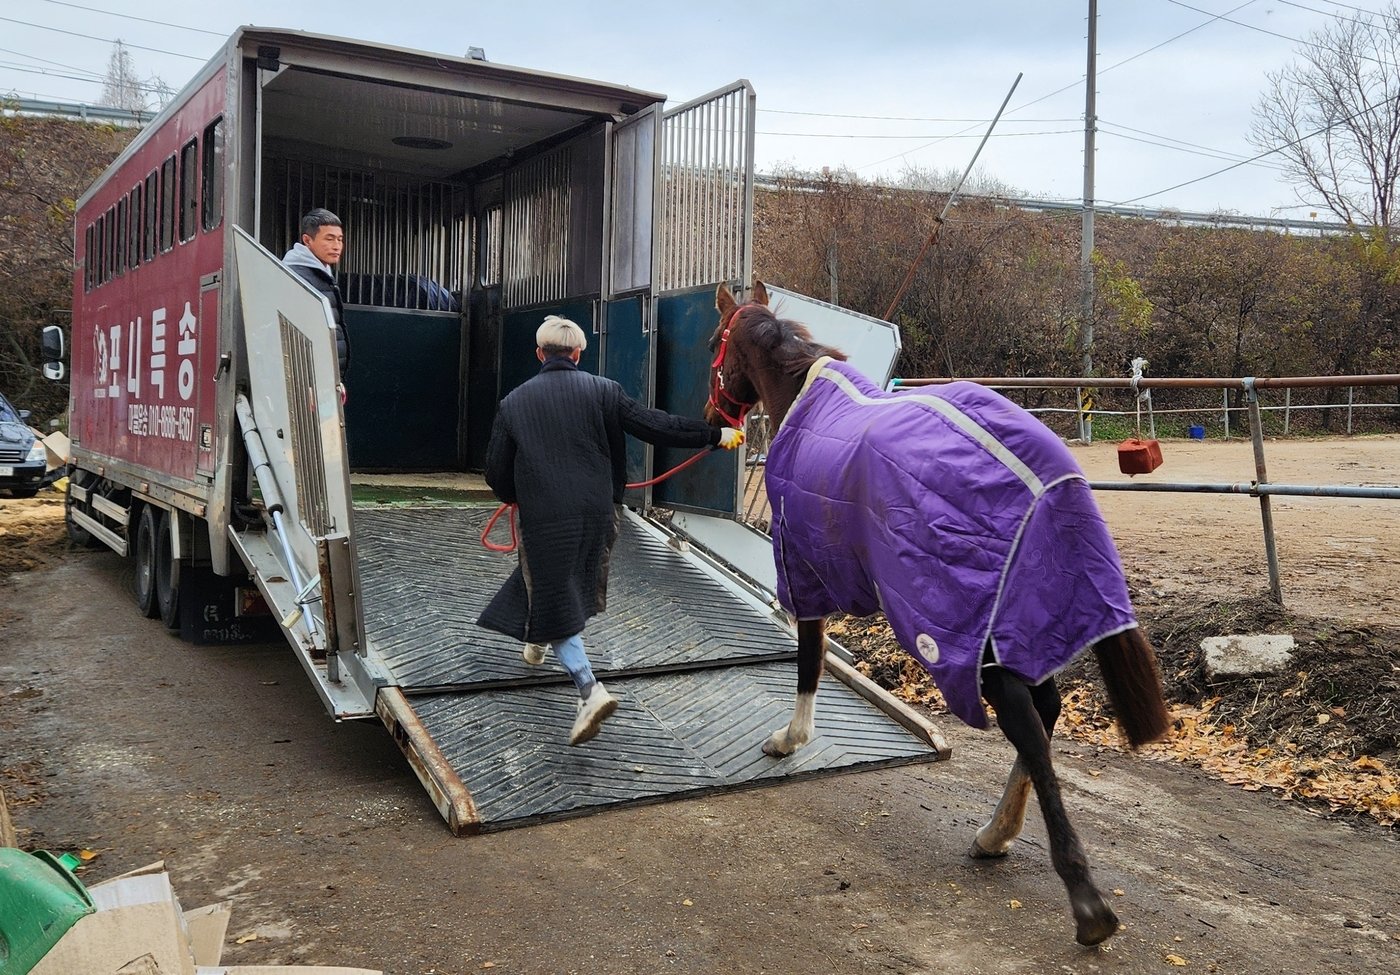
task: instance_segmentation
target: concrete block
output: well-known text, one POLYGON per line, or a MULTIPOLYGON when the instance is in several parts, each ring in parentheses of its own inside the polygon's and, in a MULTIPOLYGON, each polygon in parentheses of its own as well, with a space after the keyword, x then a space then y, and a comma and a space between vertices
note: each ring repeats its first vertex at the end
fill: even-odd
POLYGON ((1296 643, 1291 635, 1229 635, 1205 638, 1201 641, 1206 673, 1211 677, 1243 675, 1278 672, 1287 666, 1292 658, 1296 643))

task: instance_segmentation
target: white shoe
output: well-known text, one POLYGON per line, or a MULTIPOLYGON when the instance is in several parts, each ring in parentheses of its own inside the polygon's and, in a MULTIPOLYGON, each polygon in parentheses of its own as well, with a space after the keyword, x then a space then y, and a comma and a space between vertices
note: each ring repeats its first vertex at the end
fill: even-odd
POLYGON ((578 714, 571 730, 570 745, 578 745, 590 740, 598 734, 604 721, 617 710, 618 702, 601 684, 597 682, 588 698, 580 701, 578 714))
POLYGON ((545 661, 546 646, 541 644, 531 643, 526 642, 521 655, 524 662, 530 666, 539 666, 545 661))

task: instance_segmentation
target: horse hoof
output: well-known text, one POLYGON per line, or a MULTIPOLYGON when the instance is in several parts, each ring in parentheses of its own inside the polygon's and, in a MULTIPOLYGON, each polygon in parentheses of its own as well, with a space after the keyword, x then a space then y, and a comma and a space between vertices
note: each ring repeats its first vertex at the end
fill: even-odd
POLYGON ((1009 846, 998 851, 984 849, 975 838, 967 854, 972 858, 977 859, 996 859, 1005 858, 1008 854, 1009 850, 1009 846))
POLYGON ((784 758, 791 754, 793 750, 789 749, 784 750, 782 747, 770 739, 763 744, 762 749, 763 753, 775 758, 784 758))
POLYGON ((1076 902, 1074 906, 1076 921, 1076 941, 1083 946, 1093 946, 1103 943, 1116 933, 1120 925, 1118 918, 1101 896, 1096 896, 1097 903, 1083 904, 1076 902))

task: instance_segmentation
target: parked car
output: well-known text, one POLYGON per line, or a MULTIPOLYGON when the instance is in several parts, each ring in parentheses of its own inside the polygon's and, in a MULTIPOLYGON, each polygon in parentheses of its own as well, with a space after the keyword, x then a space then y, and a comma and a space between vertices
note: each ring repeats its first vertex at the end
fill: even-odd
POLYGON ((7 491, 15 497, 32 497, 37 493, 46 471, 46 451, 27 423, 30 412, 17 410, 4 396, 0 394, 0 491, 7 491))

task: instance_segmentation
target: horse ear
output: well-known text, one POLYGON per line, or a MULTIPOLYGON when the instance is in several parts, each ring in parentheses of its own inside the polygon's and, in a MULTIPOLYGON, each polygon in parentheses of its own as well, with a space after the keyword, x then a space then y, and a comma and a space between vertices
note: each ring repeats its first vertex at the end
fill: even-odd
POLYGON ((738 306, 726 282, 721 282, 718 286, 715 300, 716 308, 723 320, 738 306))
POLYGON ((750 298, 750 302, 767 307, 769 304, 769 295, 762 281, 755 274, 752 280, 752 289, 750 298))

